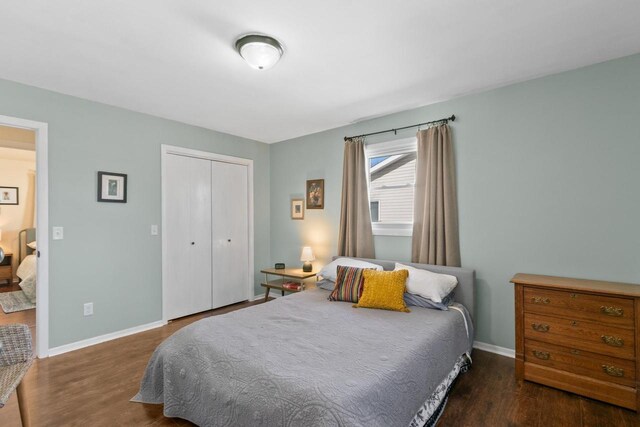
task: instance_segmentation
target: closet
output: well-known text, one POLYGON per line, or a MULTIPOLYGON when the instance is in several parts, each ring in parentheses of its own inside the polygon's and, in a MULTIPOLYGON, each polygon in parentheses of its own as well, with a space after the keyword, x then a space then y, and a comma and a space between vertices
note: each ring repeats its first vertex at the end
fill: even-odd
POLYGON ((205 153, 197 157, 192 150, 168 150, 163 146, 163 257, 163 299, 164 319, 168 320, 242 301, 249 298, 250 280, 250 201, 250 161, 205 153))

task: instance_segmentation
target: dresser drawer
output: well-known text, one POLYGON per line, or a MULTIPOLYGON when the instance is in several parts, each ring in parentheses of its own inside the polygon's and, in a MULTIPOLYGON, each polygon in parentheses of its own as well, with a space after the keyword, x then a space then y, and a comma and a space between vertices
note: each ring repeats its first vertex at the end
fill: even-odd
POLYGON ((604 324, 566 318, 560 318, 532 313, 524 313, 524 338, 556 344, 591 352, 627 359, 635 359, 635 342, 634 331, 604 324))
POLYGON ((525 362, 534 363, 569 372, 619 384, 624 386, 635 387, 635 361, 621 359, 576 349, 533 340, 525 340, 525 362))
POLYGON ((634 300, 630 299, 587 294, 576 292, 550 290, 530 287, 524 287, 524 311, 583 320, 595 321, 616 326, 634 328, 634 300))
POLYGON ((0 280, 12 280, 12 270, 11 266, 0 266, 0 280))

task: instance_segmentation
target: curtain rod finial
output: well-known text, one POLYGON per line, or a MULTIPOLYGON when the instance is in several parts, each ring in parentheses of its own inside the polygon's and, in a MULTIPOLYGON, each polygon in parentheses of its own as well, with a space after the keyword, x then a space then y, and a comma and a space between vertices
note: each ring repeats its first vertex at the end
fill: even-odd
POLYGON ((456 117, 455 115, 452 115, 450 118, 451 121, 455 121, 456 117))

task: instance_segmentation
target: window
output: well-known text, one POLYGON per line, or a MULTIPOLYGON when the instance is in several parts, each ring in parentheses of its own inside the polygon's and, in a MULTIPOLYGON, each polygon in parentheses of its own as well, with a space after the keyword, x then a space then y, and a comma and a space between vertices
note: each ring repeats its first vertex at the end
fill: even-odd
POLYGON ((378 201, 370 201, 370 207, 371 219, 372 223, 379 222, 379 206, 380 202, 378 201))
POLYGON ((369 170, 369 191, 370 209, 374 235, 385 235, 410 236, 412 232, 416 158, 416 137, 375 144, 367 145, 366 152, 369 170))

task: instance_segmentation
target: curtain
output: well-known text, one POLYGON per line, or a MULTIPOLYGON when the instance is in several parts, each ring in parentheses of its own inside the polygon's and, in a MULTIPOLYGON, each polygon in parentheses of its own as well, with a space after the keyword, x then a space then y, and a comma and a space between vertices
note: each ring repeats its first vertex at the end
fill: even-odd
POLYGON ((345 142, 343 166, 342 195, 338 245, 338 255, 343 256, 369 258, 375 258, 374 244, 370 214, 366 158, 364 152, 364 138, 353 138, 345 142))
POLYGON ((31 228, 35 227, 36 196, 36 178, 34 170, 29 170, 27 174, 28 176, 28 183, 27 192, 25 200, 25 204, 23 220, 23 228, 31 228))
POLYGON ((460 258, 454 158, 449 127, 445 123, 418 132, 416 175, 416 183, 414 199, 414 219, 412 243, 412 262, 451 266, 460 266, 460 258))

